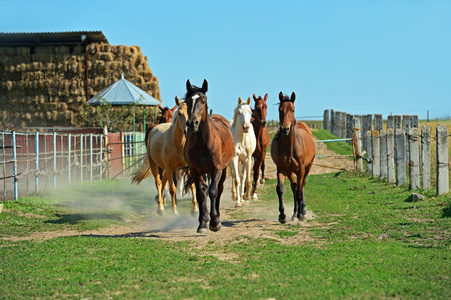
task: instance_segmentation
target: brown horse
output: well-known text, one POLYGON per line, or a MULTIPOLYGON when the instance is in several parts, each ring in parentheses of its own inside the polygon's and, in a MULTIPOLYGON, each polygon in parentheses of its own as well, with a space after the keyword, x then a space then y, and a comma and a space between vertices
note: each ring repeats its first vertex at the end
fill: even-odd
POLYGON ((186 183, 195 182, 197 198, 199 205, 199 226, 196 231, 199 233, 207 233, 207 227, 206 223, 208 220, 206 199, 208 195, 210 198, 210 219, 209 228, 213 231, 217 231, 221 228, 219 207, 220 205, 220 198, 224 188, 223 184, 226 178, 227 167, 234 155, 234 144, 232 134, 230 130, 229 122, 222 116, 214 114, 208 114, 207 99, 205 94, 208 90, 208 84, 205 79, 201 88, 192 85, 188 79, 186 83, 187 92, 185 100, 188 106, 188 118, 187 125, 188 131, 184 151, 184 157, 190 171, 186 183), (204 175, 210 176, 210 183, 209 185, 204 175))
POLYGON ((259 177, 259 173, 260 167, 262 172, 261 176, 260 183, 264 184, 265 178, 264 174, 265 168, 265 162, 266 152, 270 142, 269 134, 268 130, 266 126, 267 104, 268 95, 267 93, 263 99, 260 95, 257 99, 254 93, 253 96, 255 103, 255 107, 253 111, 253 118, 251 122, 253 126, 257 142, 256 148, 252 155, 254 159, 253 172, 253 178, 252 191, 253 199, 256 200, 258 199, 257 190, 258 181, 259 177))
MULTIPOLYGON (((187 106, 184 102, 180 102, 176 96, 175 100, 178 108, 171 123, 163 123, 156 126, 151 130, 146 143, 147 149, 147 155, 139 171, 137 171, 134 175, 131 181, 138 184, 152 172, 155 179, 155 183, 158 193, 158 213, 162 214, 164 210, 163 199, 164 187, 169 180, 169 190, 172 200, 172 207, 175 214, 177 214, 175 198, 175 187, 173 181, 173 174, 177 169, 187 166, 184 160, 183 151, 186 139, 185 132, 186 121, 188 117, 187 106)), ((195 196, 194 185, 191 185, 193 200, 193 206, 192 213, 197 212, 197 201, 195 196)))
POLYGON ((292 220, 299 220, 304 221, 306 212, 305 208, 304 189, 307 176, 312 166, 315 155, 315 146, 313 136, 309 127, 304 122, 296 122, 294 114, 294 110, 295 92, 292 93, 291 99, 280 92, 279 97, 279 117, 280 127, 271 144, 271 156, 277 167, 277 173, 278 183, 276 189, 279 200, 279 223, 286 223, 286 214, 285 216, 282 196, 284 191, 283 184, 286 176, 290 180, 294 198, 294 212, 292 220))

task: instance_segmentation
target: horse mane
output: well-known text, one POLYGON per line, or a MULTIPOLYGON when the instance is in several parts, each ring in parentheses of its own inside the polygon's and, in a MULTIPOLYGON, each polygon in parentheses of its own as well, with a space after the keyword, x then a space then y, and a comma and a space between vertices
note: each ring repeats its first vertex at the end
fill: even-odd
POLYGON ((231 128, 235 128, 236 126, 236 121, 238 114, 238 107, 242 104, 240 104, 236 107, 235 107, 234 111, 234 115, 232 119, 231 128))
POLYGON ((188 90, 186 94, 185 99, 190 96, 198 92, 204 94, 202 91, 202 88, 199 87, 194 85, 191 85, 190 89, 188 90))
POLYGON ((291 102, 291 99, 288 95, 284 94, 283 96, 283 100, 279 102, 281 103, 279 104, 286 102, 291 102))

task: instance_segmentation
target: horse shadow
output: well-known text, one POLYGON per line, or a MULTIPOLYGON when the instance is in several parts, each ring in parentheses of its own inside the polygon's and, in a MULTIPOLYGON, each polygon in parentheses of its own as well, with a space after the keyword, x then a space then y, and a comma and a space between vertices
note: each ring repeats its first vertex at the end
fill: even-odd
POLYGON ((124 222, 124 219, 117 213, 88 213, 84 214, 56 214, 54 215, 60 219, 53 220, 49 220, 45 221, 45 223, 54 224, 69 224, 73 225, 77 224, 82 221, 91 220, 96 220, 103 219, 124 222))

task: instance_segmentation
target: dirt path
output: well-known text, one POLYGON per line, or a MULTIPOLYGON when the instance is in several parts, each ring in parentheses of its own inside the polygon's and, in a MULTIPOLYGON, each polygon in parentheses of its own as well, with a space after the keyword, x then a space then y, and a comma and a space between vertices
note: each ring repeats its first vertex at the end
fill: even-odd
MULTIPOLYGON (((196 229, 198 225, 197 217, 182 215, 176 216, 172 215, 168 203, 165 216, 153 218, 146 222, 128 226, 113 226, 101 229, 81 232, 75 231, 66 231, 40 232, 27 237, 12 237, 11 240, 21 240, 26 239, 43 240, 66 236, 86 236, 107 237, 112 236, 116 237, 147 238, 171 241, 183 241, 188 240, 192 242, 194 247, 202 247, 211 242, 222 243, 233 240, 237 241, 247 236, 257 238, 270 238, 286 244, 298 244, 311 239, 308 234, 307 229, 316 224, 313 212, 308 211, 307 216, 308 221, 300 223, 299 234, 286 238, 282 238, 275 233, 279 230, 291 228, 290 224, 298 224, 290 221, 286 224, 281 224, 277 221, 278 215, 278 208, 277 199, 274 199, 274 205, 270 208, 260 209, 258 205, 253 205, 253 201, 248 201, 240 208, 235 208, 234 203, 231 199, 231 177, 225 181, 225 187, 221 202, 221 219, 222 227, 219 232, 209 232, 204 235, 197 234, 196 229), (238 209, 243 210, 252 218, 236 220, 230 215, 238 209)), ((350 170, 354 167, 352 161, 341 158, 328 157, 316 159, 310 174, 318 174, 336 172, 341 168, 350 170), (331 166, 331 168, 323 166, 331 166)), ((276 179, 276 168, 268 152, 266 159, 266 178, 276 179)), ((334 153, 328 150, 325 144, 317 143, 317 155, 334 155, 334 153)), ((293 203, 286 203, 287 217, 291 216, 293 203)))

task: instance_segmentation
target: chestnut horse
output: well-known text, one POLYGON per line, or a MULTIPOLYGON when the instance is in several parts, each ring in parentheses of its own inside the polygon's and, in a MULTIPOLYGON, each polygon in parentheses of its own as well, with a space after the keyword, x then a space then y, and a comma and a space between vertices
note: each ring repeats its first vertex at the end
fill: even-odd
POLYGON ((260 95, 257 99, 254 93, 253 96, 255 103, 255 107, 253 111, 253 118, 251 122, 253 126, 257 142, 256 148, 253 154, 254 159, 252 193, 254 201, 258 199, 257 191, 257 187, 259 178, 259 171, 261 167, 261 176, 260 183, 263 184, 265 180, 264 172, 265 170, 265 160, 267 148, 269 147, 270 141, 268 130, 266 126, 267 104, 268 95, 267 93, 263 99, 260 95))
POLYGON ((208 220, 206 199, 208 195, 210 198, 210 219, 209 228, 213 231, 217 231, 221 229, 219 205, 220 207, 220 198, 224 188, 223 184, 226 178, 227 167, 234 155, 234 146, 232 134, 230 130, 229 123, 224 117, 216 114, 208 114, 207 98, 205 94, 208 90, 208 84, 205 79, 201 88, 192 85, 188 79, 186 83, 187 93, 185 99, 188 107, 187 138, 184 149, 184 154, 185 160, 189 168, 189 173, 185 185, 191 182, 195 183, 197 198, 199 205, 199 226, 196 231, 199 233, 207 233, 207 227, 206 223, 208 220), (210 184, 206 181, 205 175, 210 176, 210 184))
POLYGON ((239 98, 238 100, 238 104, 234 111, 234 116, 230 124, 234 143, 235 153, 230 165, 232 170, 233 177, 232 188, 232 198, 236 203, 236 207, 240 207, 242 204, 241 198, 248 200, 250 196, 252 161, 252 156, 256 147, 256 139, 251 121, 251 116, 252 112, 250 106, 251 100, 250 96, 246 102, 239 98), (241 175, 240 173, 240 165, 242 165, 241 175), (240 183, 242 186, 242 191, 240 191, 240 183))
POLYGON ((304 189, 307 176, 312 166, 315 155, 315 146, 313 136, 311 130, 304 122, 296 122, 294 112, 295 93, 293 92, 290 98, 284 95, 280 91, 279 98, 279 117, 280 127, 271 144, 271 156, 277 167, 277 177, 278 181, 276 189, 279 200, 279 223, 286 223, 282 196, 284 191, 283 185, 286 176, 289 178, 294 198, 294 213, 291 220, 297 220, 304 221, 306 212, 305 208, 304 189))
MULTIPOLYGON (((178 169, 186 166, 183 155, 183 151, 186 139, 185 132, 186 121, 188 117, 187 106, 184 102, 180 102, 176 96, 175 100, 178 108, 174 114, 173 123, 163 123, 156 126, 150 131, 146 144, 147 148, 147 155, 139 171, 137 171, 134 175, 131 181, 138 184, 152 172, 158 192, 158 213, 162 214, 164 210, 163 200, 164 188, 169 180, 169 190, 172 200, 172 208, 174 213, 177 214, 175 198, 175 187, 173 181, 173 173, 178 169)), ((194 185, 191 185, 193 200, 193 206, 192 213, 197 212, 197 202, 194 190, 194 185)))

